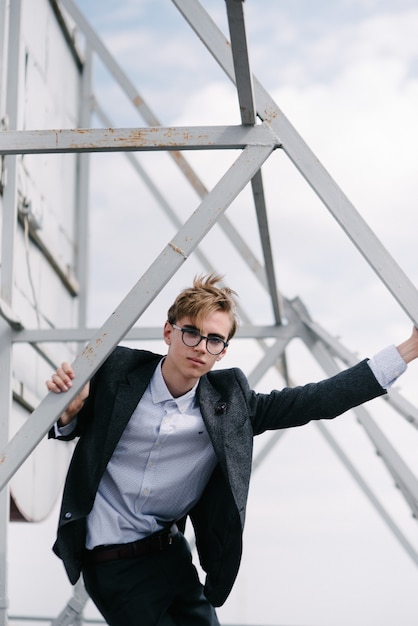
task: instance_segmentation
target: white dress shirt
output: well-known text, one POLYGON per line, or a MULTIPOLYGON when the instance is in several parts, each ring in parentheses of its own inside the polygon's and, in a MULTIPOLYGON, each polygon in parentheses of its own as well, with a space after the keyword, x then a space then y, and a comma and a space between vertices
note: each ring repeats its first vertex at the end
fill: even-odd
POLYGON ((213 447, 195 399, 196 386, 186 394, 178 398, 172 398, 162 376, 160 363, 126 427, 101 480, 92 510, 87 519, 87 536, 86 547, 90 549, 98 545, 132 542, 164 528, 185 515, 199 499, 217 462, 213 447))

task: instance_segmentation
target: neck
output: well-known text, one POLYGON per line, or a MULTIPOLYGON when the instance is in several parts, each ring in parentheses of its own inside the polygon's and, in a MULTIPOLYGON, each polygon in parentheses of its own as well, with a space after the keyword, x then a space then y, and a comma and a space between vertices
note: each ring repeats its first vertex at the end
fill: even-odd
POLYGON ((193 378, 185 378, 171 371, 169 364, 166 358, 162 364, 161 370, 164 381, 167 387, 171 394, 175 398, 179 397, 189 392, 193 388, 197 381, 197 379, 193 378))

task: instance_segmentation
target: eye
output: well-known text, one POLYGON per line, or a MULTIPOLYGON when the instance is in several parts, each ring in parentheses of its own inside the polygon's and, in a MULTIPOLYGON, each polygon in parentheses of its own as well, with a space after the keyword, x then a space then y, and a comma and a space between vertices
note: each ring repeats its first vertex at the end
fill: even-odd
POLYGON ((223 345, 224 343, 224 341, 218 337, 209 337, 208 340, 212 345, 216 346, 223 345))
POLYGON ((187 335, 194 338, 199 337, 201 336, 199 331, 194 329, 185 329, 184 332, 187 335))

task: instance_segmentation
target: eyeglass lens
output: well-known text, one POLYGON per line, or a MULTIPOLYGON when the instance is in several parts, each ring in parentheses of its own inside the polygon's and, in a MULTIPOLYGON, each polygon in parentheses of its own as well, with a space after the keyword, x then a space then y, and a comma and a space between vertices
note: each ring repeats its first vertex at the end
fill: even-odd
POLYGON ((182 333, 183 342, 189 347, 194 347, 198 345, 202 339, 206 339, 206 347, 209 353, 213 355, 219 354, 224 350, 225 346, 225 342, 218 337, 203 337, 198 331, 185 329, 181 329, 182 333))

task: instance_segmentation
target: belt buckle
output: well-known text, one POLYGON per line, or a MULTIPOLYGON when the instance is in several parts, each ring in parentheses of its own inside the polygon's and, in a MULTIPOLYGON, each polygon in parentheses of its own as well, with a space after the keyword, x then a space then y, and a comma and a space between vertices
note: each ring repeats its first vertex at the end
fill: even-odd
POLYGON ((160 551, 164 550, 167 546, 171 545, 173 541, 173 536, 170 530, 167 534, 163 533, 158 536, 159 540, 159 547, 160 551))

